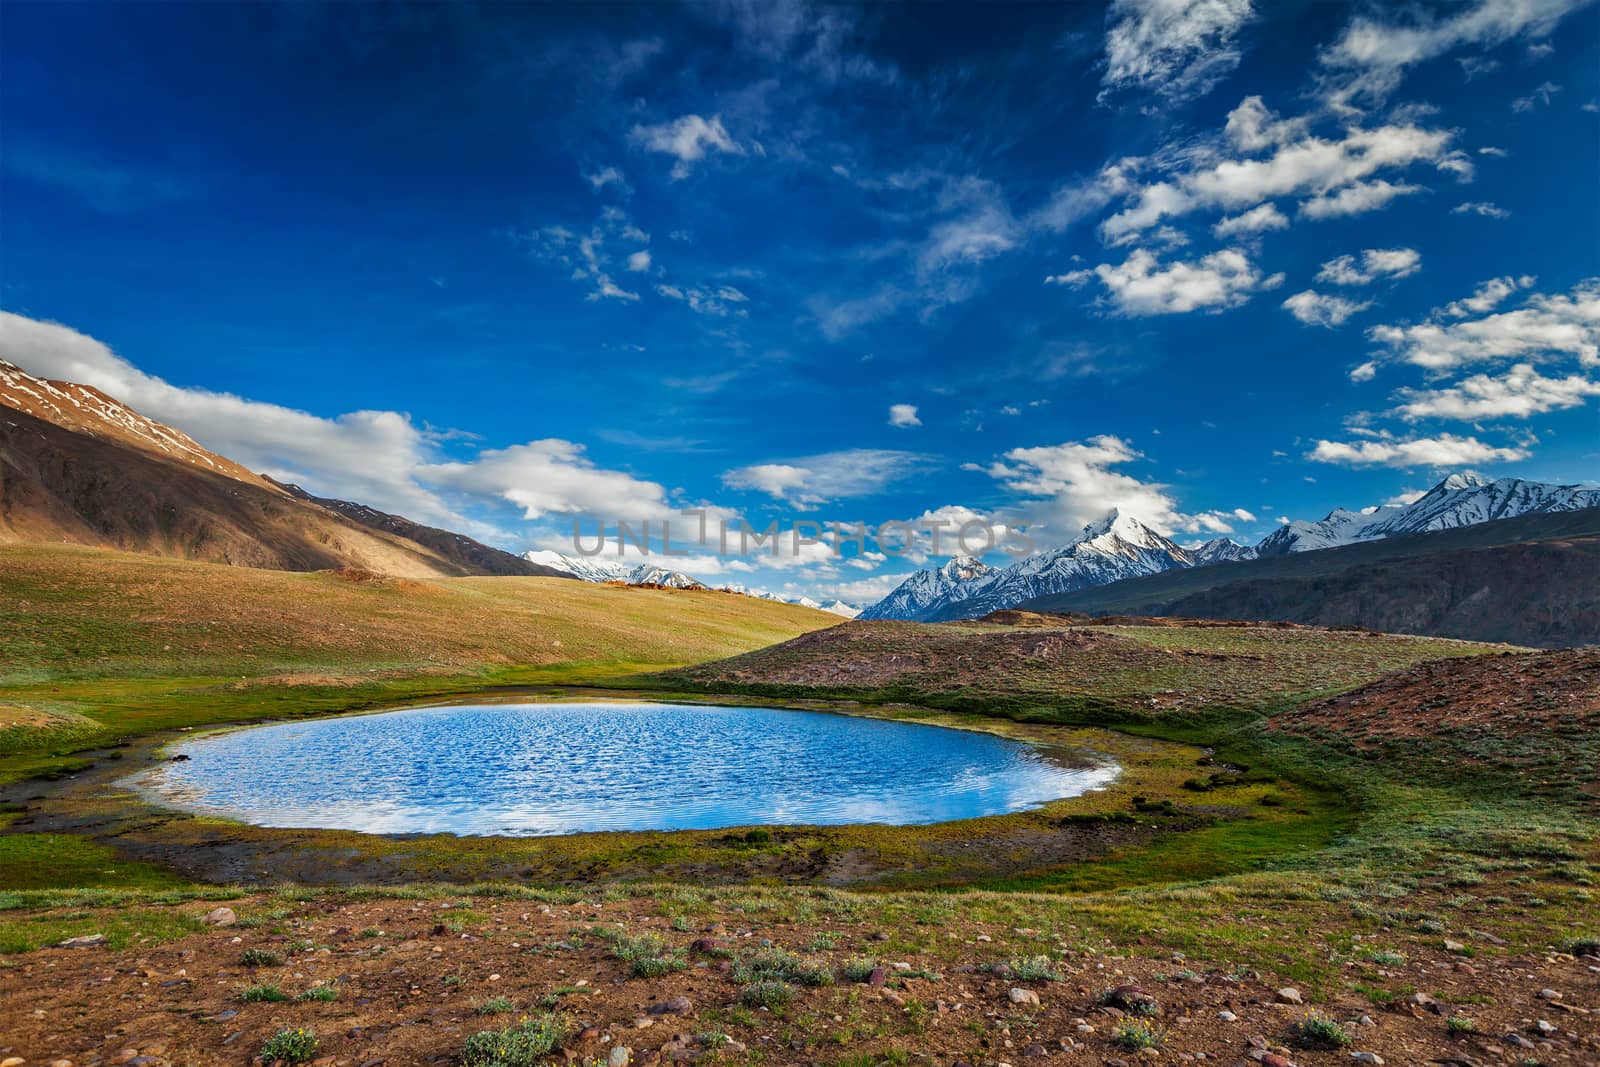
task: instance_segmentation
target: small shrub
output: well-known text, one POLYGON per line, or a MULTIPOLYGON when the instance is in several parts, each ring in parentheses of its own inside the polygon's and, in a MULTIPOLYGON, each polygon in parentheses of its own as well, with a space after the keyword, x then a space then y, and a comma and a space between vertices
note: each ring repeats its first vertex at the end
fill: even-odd
POLYGON ((331 1002, 337 1000, 337 991, 332 985, 320 984, 309 988, 299 993, 296 999, 300 1001, 331 1002))
POLYGON ((1372 962, 1382 966, 1397 966, 1405 963, 1405 958, 1401 953, 1383 949, 1370 949, 1365 954, 1366 958, 1372 962))
POLYGON ((1017 958, 1007 961, 1011 977, 1023 982, 1042 981, 1063 981, 1063 975, 1056 969, 1051 957, 1044 955, 1038 955, 1029 957, 1017 958))
POLYGON ((1600 937, 1586 937, 1574 938, 1566 943, 1565 950, 1574 955, 1600 956, 1600 937))
POLYGON ((757 828, 746 832, 743 836, 744 841, 751 844, 762 845, 769 843, 771 840, 771 835, 769 831, 757 828))
POLYGON ((750 983, 740 990, 739 999, 742 1004, 751 1007, 763 1007, 773 1010, 787 1005, 793 998, 793 989, 786 982, 776 979, 764 979, 750 983))
POLYGON ((1478 1029, 1476 1022, 1468 1017, 1452 1016, 1446 1019, 1446 1030, 1452 1034, 1469 1034, 1476 1033, 1478 1029))
POLYGON ((1165 1042, 1165 1033, 1147 1022, 1131 1020, 1124 1022, 1117 1027, 1112 1036, 1113 1042, 1123 1048, 1132 1051, 1158 1048, 1165 1042))
POLYGON ((287 1028, 279 1031, 266 1041, 262 1047, 260 1057, 263 1063, 270 1064, 277 1062, 296 1064, 308 1062, 316 1053, 319 1044, 313 1030, 302 1028, 287 1028))
POLYGON ((879 965, 875 959, 864 957, 856 957, 845 961, 838 967, 838 974, 841 979, 854 983, 864 983, 870 978, 872 971, 879 965))
POLYGON ((377 938, 382 936, 382 930, 376 927, 367 927, 360 930, 360 936, 364 938, 377 938))
POLYGON ((525 1021, 518 1026, 496 1031, 482 1031, 469 1037, 463 1049, 462 1061, 465 1067, 533 1067, 550 1054, 559 1050, 571 1026, 564 1015, 547 1014, 533 1020, 525 1021))
POLYGON ((1298 1036, 1303 1043, 1310 1047, 1339 1048, 1352 1044, 1353 1040, 1349 1033, 1338 1023, 1332 1019, 1318 1014, 1312 1014, 1301 1020, 1296 1029, 1298 1036))
POLYGON ((237 996, 240 1001, 249 1003, 262 1002, 280 1002, 289 999, 278 986, 270 984, 258 984, 241 989, 237 996))
POLYGON ((276 952, 260 949, 248 949, 241 954, 240 961, 241 965, 250 968, 278 966, 282 964, 282 958, 276 952))
POLYGON ((479 1014, 488 1015, 509 1013, 515 1009, 511 1001, 504 997, 494 997, 483 1002, 476 1009, 479 1014))

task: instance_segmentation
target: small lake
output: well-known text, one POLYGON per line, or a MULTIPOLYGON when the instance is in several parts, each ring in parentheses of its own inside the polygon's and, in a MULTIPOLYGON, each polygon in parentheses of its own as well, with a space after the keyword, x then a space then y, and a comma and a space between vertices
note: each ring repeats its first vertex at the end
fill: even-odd
POLYGON ((607 702, 448 706, 270 725, 211 735, 175 746, 189 760, 167 763, 144 783, 164 802, 261 826, 346 829, 369 832, 533 836, 593 831, 699 829, 760 824, 919 824, 1013 812, 1103 787, 1117 776, 1114 764, 1071 766, 1031 746, 983 733, 819 712, 721 706, 607 702))

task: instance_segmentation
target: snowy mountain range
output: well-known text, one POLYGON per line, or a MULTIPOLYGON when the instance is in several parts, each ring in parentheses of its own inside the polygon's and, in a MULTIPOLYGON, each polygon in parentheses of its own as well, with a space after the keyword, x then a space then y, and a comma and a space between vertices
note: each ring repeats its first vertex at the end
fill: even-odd
MULTIPOLYGON (((584 581, 600 583, 615 582, 637 586, 649 585, 680 589, 704 589, 712 588, 691 576, 646 562, 631 566, 619 560, 597 558, 575 558, 550 550, 531 550, 523 554, 523 558, 531 562, 560 571, 584 581)), ((787 597, 738 585, 719 587, 725 591, 777 602, 788 603, 828 612, 847 618, 854 618, 859 609, 838 600, 825 604, 804 596, 787 597)))
POLYGON ((1113 511, 1070 544, 1053 552, 1033 554, 1001 570, 970 557, 956 556, 939 568, 916 572, 880 602, 860 612, 863 619, 905 619, 928 622, 977 617, 1033 599, 1183 567, 1202 566, 1323 549, 1389 537, 1448 529, 1524 515, 1600 507, 1600 489, 1573 485, 1559 486, 1508 478, 1490 482, 1468 473, 1450 476, 1409 504, 1371 507, 1358 511, 1337 509, 1318 522, 1288 522, 1252 548, 1220 537, 1193 549, 1182 548, 1133 517, 1113 511))
POLYGON ((1078 540, 1058 550, 1030 555, 1003 569, 990 568, 969 557, 957 557, 937 570, 914 574, 884 600, 862 612, 860 618, 895 618, 934 621, 977 617, 1038 596, 1061 593, 1194 564, 1194 556, 1133 517, 1114 510, 1099 522, 1086 526, 1078 540))

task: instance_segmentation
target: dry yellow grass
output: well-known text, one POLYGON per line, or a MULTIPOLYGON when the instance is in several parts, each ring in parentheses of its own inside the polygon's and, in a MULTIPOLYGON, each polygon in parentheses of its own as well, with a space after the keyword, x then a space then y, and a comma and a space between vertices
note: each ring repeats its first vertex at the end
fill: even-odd
POLYGON ((0 550, 0 685, 81 678, 235 675, 248 677, 289 672, 339 676, 354 671, 433 673, 576 662, 693 663, 759 648, 839 621, 828 613, 726 593, 614 587, 549 578, 392 579, 358 574, 273 572, 66 546, 6 546, 0 550))

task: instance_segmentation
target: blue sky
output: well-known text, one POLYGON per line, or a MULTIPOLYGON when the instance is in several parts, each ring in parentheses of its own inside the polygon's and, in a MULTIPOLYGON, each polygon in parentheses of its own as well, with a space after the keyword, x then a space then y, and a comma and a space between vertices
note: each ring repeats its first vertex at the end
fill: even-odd
MULTIPOLYGON (((849 6, 738 2, 675 6, 7 4, 1 121, 0 353, 36 373, 90 381, 258 470, 520 549, 569 546, 574 515, 658 521, 687 506, 754 523, 984 517, 1056 543, 1117 505, 1186 543, 1224 532, 1249 543, 1278 520, 1387 501, 1458 469, 1573 483, 1600 474, 1600 149, 1600 8, 1574 0, 1393 5, 1122 0, 1101 4, 849 6)), ((920 561, 811 553, 779 563, 696 556, 678 565, 703 577, 869 602, 920 561)))

